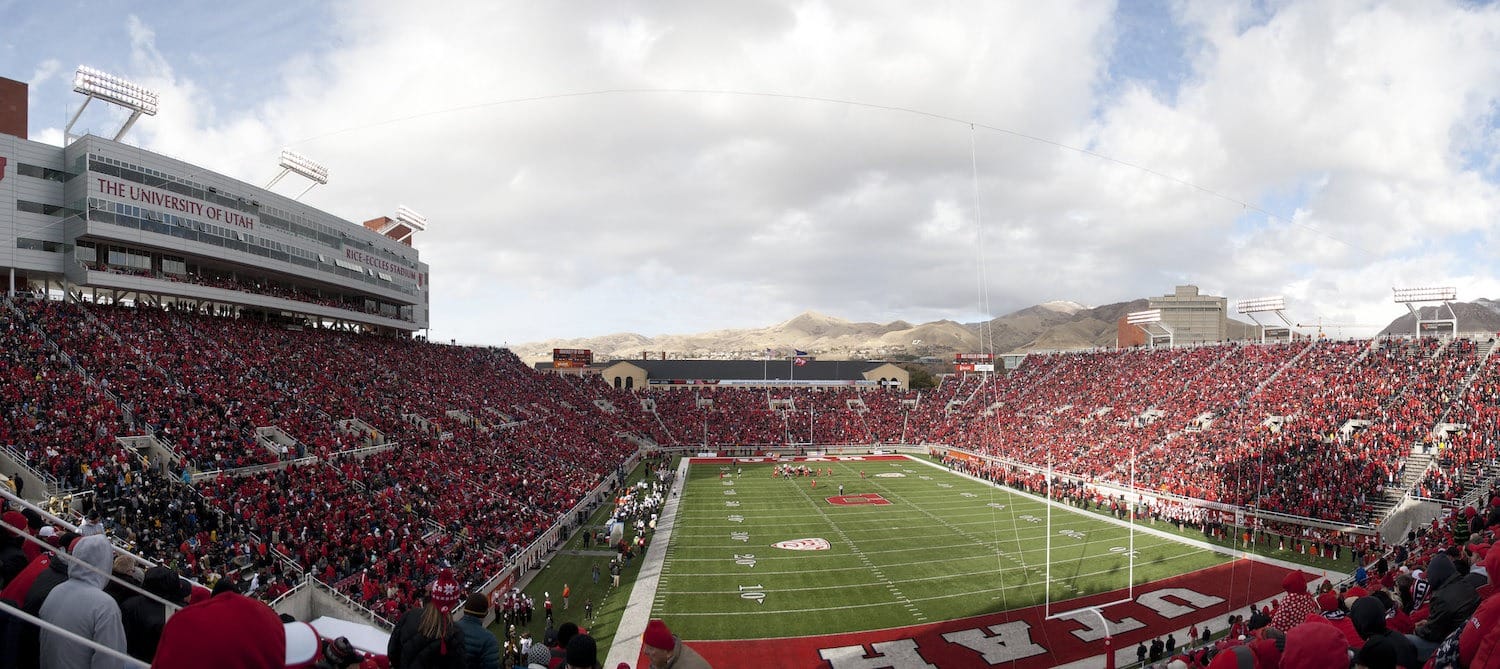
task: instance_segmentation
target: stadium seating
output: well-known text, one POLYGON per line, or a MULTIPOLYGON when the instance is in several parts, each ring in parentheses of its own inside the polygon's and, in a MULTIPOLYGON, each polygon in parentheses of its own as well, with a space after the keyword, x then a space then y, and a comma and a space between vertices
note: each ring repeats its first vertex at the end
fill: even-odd
MULTIPOLYGON (((1310 341, 1034 355, 1008 374, 951 376, 931 390, 774 388, 614 389, 596 378, 540 374, 503 349, 453 346, 161 309, 18 300, 0 316, 5 346, 0 358, 0 443, 61 488, 90 492, 113 526, 148 556, 190 571, 250 580, 267 596, 303 571, 317 575, 379 612, 402 611, 441 564, 461 565, 464 581, 481 583, 554 525, 594 486, 616 471, 641 443, 748 450, 793 446, 927 442, 960 447, 1025 466, 953 464, 1023 488, 1046 485, 1034 469, 1049 466, 1076 479, 1136 484, 1163 493, 1343 522, 1371 522, 1389 491, 1399 492, 1403 466, 1415 449, 1432 451, 1438 464, 1419 486, 1429 496, 1456 498, 1493 457, 1492 443, 1500 426, 1500 370, 1471 340, 1310 341), (151 433, 177 453, 171 462, 153 461, 115 442, 115 437, 151 433), (256 436, 272 426, 292 440, 285 455, 256 436), (378 432, 378 440, 337 426, 354 418, 378 432), (1445 421, 1467 427, 1435 442, 1432 429, 1445 421), (283 460, 314 456, 285 468, 283 460)), ((1212 524, 1199 507, 1163 502, 1143 511, 1165 520, 1212 524)), ((1300 539, 1339 547, 1346 539, 1288 527, 1300 539)), ((1083 502, 1111 504, 1077 490, 1063 490, 1083 502)))

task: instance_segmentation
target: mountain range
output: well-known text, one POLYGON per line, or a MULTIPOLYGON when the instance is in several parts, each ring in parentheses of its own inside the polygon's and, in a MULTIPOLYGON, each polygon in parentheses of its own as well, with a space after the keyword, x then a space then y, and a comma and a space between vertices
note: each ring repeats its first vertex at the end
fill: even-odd
POLYGON ((1090 308, 1073 302, 1057 301, 1032 306, 983 322, 970 323, 942 320, 915 325, 902 320, 888 323, 854 322, 810 311, 783 322, 760 328, 730 329, 691 334, 648 337, 631 332, 584 338, 560 339, 512 345, 511 349, 526 362, 549 361, 553 348, 585 348, 594 351, 596 360, 655 357, 706 359, 756 359, 764 356, 785 357, 800 349, 822 359, 872 359, 935 356, 946 359, 956 352, 994 351, 1000 353, 1046 350, 1066 350, 1114 345, 1116 321, 1126 313, 1146 308, 1147 301, 1143 299, 1090 308))
MULTIPOLYGON (((1114 347, 1118 320, 1130 312, 1147 309, 1147 299, 1090 307, 1072 302, 1056 301, 1031 306, 987 321, 969 323, 941 320, 916 325, 900 320, 888 323, 853 322, 809 310, 785 322, 759 328, 717 330, 703 333, 648 337, 630 332, 585 338, 559 339, 514 345, 510 348, 526 362, 550 361, 552 348, 584 348, 593 350, 596 360, 649 358, 698 359, 750 359, 787 357, 799 349, 821 359, 903 359, 931 356, 950 361, 953 353, 989 351, 1011 353, 1114 347)), ((1480 298, 1473 302, 1452 304, 1462 332, 1500 332, 1500 302, 1480 298)), ((1406 335, 1414 331, 1413 317, 1409 314, 1394 319, 1380 334, 1406 335)), ((1253 326, 1230 318, 1231 336, 1249 336, 1253 326)), ((1426 307, 1421 310, 1423 318, 1434 318, 1438 308, 1426 307)), ((1343 336, 1338 330, 1328 329, 1329 336, 1343 336)))

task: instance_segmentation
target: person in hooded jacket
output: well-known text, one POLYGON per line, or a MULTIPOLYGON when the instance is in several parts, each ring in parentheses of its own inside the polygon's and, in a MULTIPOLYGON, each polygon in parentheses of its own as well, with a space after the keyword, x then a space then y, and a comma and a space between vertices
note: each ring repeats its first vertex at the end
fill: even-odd
MULTIPOLYGON (((37 627, 5 612, 5 607, 0 605, 0 667, 37 667, 37 627)), ((16 608, 24 608, 30 590, 41 574, 52 571, 55 549, 50 549, 32 560, 30 564, 0 591, 0 599, 16 608)), ((62 536, 64 541, 70 542, 78 536, 70 532, 62 536)), ((37 601, 36 608, 40 608, 41 602, 37 601)))
POLYGON ((1407 636, 1417 649, 1418 660, 1425 661, 1445 638, 1457 629, 1473 614, 1479 603, 1479 598, 1472 581, 1459 575, 1450 557, 1444 553, 1437 553, 1430 562, 1425 576, 1431 585, 1431 594, 1426 618, 1416 626, 1415 634, 1407 636))
POLYGON ((1307 589, 1307 579, 1301 571, 1293 570, 1285 575, 1282 583, 1283 591, 1287 594, 1279 606, 1275 607, 1271 615, 1270 624, 1279 630, 1287 630, 1303 622, 1309 614, 1316 614, 1320 611, 1317 603, 1307 589))
MULTIPOLYGON (((131 656, 146 662, 153 661, 166 621, 166 606, 155 600, 137 593, 127 598, 121 606, 121 615, 127 643, 127 651, 131 656)), ((184 583, 172 569, 161 566, 149 568, 144 574, 142 586, 146 591, 179 606, 185 606, 187 590, 184 583)))
POLYGON ((1349 617, 1356 631, 1365 642, 1354 657, 1355 666, 1373 669, 1387 668, 1420 669, 1422 663, 1418 660, 1415 647, 1407 637, 1386 627, 1386 608, 1379 598, 1371 596, 1357 598, 1350 608, 1349 617))
MULTIPOLYGON (((108 539, 100 534, 83 538, 75 545, 72 554, 75 559, 68 568, 68 580, 52 589, 39 611, 40 618, 63 629, 123 653, 127 647, 118 604, 104 590, 113 564, 113 549, 108 539)), ((40 631, 40 662, 46 669, 94 669, 125 666, 117 659, 55 632, 40 631)))
MULTIPOLYGON (((40 610, 53 589, 67 580, 70 561, 65 557, 53 555, 49 558, 45 568, 36 573, 26 593, 21 607, 23 611, 34 616, 39 614, 40 610)), ((39 669, 39 628, 34 625, 22 623, 20 627, 20 633, 16 646, 16 668, 21 669, 39 669)), ((64 544, 70 551, 82 540, 73 534, 68 544, 64 544)), ((27 576, 24 574, 16 580, 22 580, 27 576)))

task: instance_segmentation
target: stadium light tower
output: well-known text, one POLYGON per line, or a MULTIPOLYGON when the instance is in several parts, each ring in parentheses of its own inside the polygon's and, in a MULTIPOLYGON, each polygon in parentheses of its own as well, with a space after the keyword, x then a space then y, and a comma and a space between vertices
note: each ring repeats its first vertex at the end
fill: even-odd
POLYGON ((1244 300, 1238 303, 1237 307, 1238 313, 1246 315, 1260 327, 1261 333, 1261 343, 1265 343, 1267 339, 1267 325, 1260 322, 1256 317, 1255 313, 1273 313, 1286 325, 1288 341, 1291 337, 1292 324, 1286 317, 1284 313, 1285 307, 1285 301, 1284 296, 1277 296, 1263 297, 1244 300))
POLYGON ((1452 336, 1457 336, 1457 317, 1451 303, 1457 299, 1456 287, 1419 287, 1417 288, 1392 288, 1394 302, 1405 305, 1414 317, 1415 323, 1414 335, 1421 337, 1424 324, 1448 324, 1452 336), (1432 314, 1435 318, 1424 319, 1419 308, 1412 305, 1436 301, 1440 305, 1434 307, 1432 314), (1438 318, 1441 308, 1446 308, 1449 318, 1438 318))
POLYGON ((292 199, 297 200, 318 185, 326 185, 328 181, 328 169, 323 165, 289 149, 284 148, 281 152, 278 165, 284 169, 266 184, 265 189, 269 190, 288 174, 295 173, 314 182, 292 199))
POLYGON ((85 101, 70 119, 65 127, 65 139, 71 136, 71 129, 91 101, 96 98, 131 110, 132 114, 115 135, 114 140, 118 142, 142 115, 155 115, 158 110, 158 93, 120 78, 86 66, 79 66, 75 73, 73 90, 86 96, 85 101))
POLYGON ((1139 326, 1148 336, 1152 347, 1156 347, 1158 339, 1165 338, 1169 347, 1173 347, 1175 343, 1175 333, 1173 329, 1161 320, 1161 308, 1127 313, 1127 323, 1139 326))

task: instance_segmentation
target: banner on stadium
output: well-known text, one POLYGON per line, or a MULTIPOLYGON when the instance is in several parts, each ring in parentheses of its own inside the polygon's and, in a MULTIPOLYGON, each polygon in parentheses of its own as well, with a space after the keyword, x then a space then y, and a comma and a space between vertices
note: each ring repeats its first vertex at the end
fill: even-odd
POLYGON ((248 229, 255 229, 259 221, 257 216, 163 190, 119 180, 91 172, 90 194, 105 197, 122 199, 163 210, 168 210, 207 221, 248 229))

